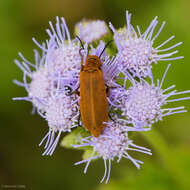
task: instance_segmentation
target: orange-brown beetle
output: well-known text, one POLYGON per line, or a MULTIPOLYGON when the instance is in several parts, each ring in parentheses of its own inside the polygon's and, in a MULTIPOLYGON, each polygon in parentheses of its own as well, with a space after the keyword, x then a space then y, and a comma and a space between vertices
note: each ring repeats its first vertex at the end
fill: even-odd
POLYGON ((80 82, 80 105, 81 119, 84 126, 93 136, 98 137, 102 132, 106 125, 107 124, 103 123, 108 121, 108 103, 106 93, 106 86, 105 86, 103 73, 101 68, 102 64, 100 58, 102 54, 107 46, 111 41, 104 47, 104 48, 102 52, 99 56, 99 57, 95 55, 88 55, 85 60, 85 65, 81 60, 80 82))

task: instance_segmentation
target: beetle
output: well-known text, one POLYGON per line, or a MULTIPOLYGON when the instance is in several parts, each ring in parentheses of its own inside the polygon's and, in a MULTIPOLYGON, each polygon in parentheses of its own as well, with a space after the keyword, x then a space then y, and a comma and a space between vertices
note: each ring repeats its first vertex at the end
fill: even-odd
MULTIPOLYGON (((79 52, 81 56, 81 60, 80 81, 80 109, 81 119, 84 126, 94 137, 98 137, 106 126, 105 122, 108 122, 108 104, 106 92, 106 87, 105 85, 103 73, 101 68, 102 64, 100 58, 106 48, 112 40, 107 43, 102 51, 99 56, 99 57, 95 55, 87 55, 86 60, 85 58, 85 63, 83 66, 83 57, 80 51, 79 52)), ((77 36, 78 40, 79 39, 82 46, 83 47, 79 50, 85 49, 79 37, 77 36)))

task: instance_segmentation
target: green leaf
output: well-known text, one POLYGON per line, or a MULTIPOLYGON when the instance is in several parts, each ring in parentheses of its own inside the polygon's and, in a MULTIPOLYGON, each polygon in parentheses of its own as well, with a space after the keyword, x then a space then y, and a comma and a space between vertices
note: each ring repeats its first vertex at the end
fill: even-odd
MULTIPOLYGON (((79 145, 83 143, 82 140, 82 139, 91 135, 90 133, 83 128, 81 127, 77 127, 77 128, 63 138, 61 142, 61 146, 66 147, 64 148, 69 148, 76 149, 73 146, 74 145, 79 145)), ((93 147, 89 146, 85 146, 83 147, 78 147, 77 149, 80 150, 84 150, 84 152, 82 156, 83 159, 87 159, 91 157, 93 152, 93 147)), ((97 156, 98 154, 99 153, 94 153, 94 156, 97 156)))
MULTIPOLYGON (((85 129, 81 127, 78 127, 75 129, 70 133, 63 138, 61 142, 61 146, 65 147, 66 148, 70 148, 74 149, 75 148, 71 145, 78 145, 82 143, 82 139, 85 137, 91 136, 90 135, 90 133, 85 130, 85 129)), ((82 148, 77 148, 80 149, 86 149, 86 147, 80 147, 82 148)))
POLYGON ((82 156, 82 159, 85 160, 91 157, 91 156, 93 152, 93 148, 91 147, 88 148, 90 149, 85 150, 82 156))
MULTIPOLYGON (((82 156, 83 161, 84 160, 88 159, 92 156, 93 150, 93 148, 92 147, 88 147, 88 149, 84 151, 84 152, 82 156)), ((98 156, 98 154, 96 151, 93 155, 94 156, 98 156)))

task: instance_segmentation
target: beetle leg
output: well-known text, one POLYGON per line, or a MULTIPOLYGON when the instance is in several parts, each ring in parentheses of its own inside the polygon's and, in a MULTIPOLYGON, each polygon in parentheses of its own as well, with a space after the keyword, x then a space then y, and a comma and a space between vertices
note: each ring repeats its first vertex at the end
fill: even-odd
POLYGON ((106 84, 105 83, 106 89, 106 93, 108 97, 110 94, 110 89, 118 88, 114 86, 109 86, 106 84))
POLYGON ((72 92, 72 90, 70 86, 64 86, 66 92, 66 96, 67 94, 69 96, 72 92))
POLYGON ((80 95, 80 94, 78 90, 80 86, 74 91, 71 90, 73 89, 69 86, 65 86, 65 90, 69 92, 66 92, 66 95, 69 96, 73 95, 74 94, 80 95))
POLYGON ((109 86, 105 84, 106 88, 106 93, 108 97, 110 94, 110 87, 109 86))
POLYGON ((79 112, 78 121, 78 126, 82 127, 80 123, 81 115, 79 112))
POLYGON ((110 113, 108 113, 109 118, 114 122, 116 121, 112 118, 112 117, 110 113))

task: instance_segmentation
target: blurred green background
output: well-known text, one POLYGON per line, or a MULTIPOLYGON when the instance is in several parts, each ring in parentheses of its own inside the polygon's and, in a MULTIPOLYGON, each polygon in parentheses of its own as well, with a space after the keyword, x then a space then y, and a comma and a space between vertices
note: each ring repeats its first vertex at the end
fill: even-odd
MULTIPOLYGON (((1 126, 0 139, 0 188, 3 189, 3 185, 25 185, 25 189, 39 190, 57 189, 72 190, 72 189, 93 190, 190 190, 190 112, 171 116, 167 117, 161 122, 155 124, 152 131, 141 135, 137 133, 134 137, 135 142, 140 145, 152 148, 153 157, 140 154, 136 155, 137 157, 145 162, 141 170, 137 170, 130 161, 124 159, 118 164, 113 162, 110 181, 107 185, 99 183, 104 171, 103 161, 99 160, 91 164, 86 175, 83 174, 83 165, 79 166, 73 166, 74 162, 80 161, 82 152, 64 149, 58 146, 52 157, 45 157, 41 156, 43 150, 38 144, 47 131, 47 123, 37 115, 30 116, 31 104, 26 102, 15 102, 10 99, 16 96, 26 96, 25 90, 12 84, 12 80, 16 78, 21 79, 23 74, 12 61, 19 56, 16 55, 20 50, 29 60, 33 61, 33 48, 37 48, 30 38, 34 37, 41 42, 45 40, 47 36, 45 30, 48 26, 48 20, 55 21, 55 16, 64 16, 72 32, 74 24, 84 18, 99 19, 103 19, 108 22, 110 21, 117 27, 125 25, 125 10, 127 9, 133 14, 132 21, 133 24, 138 24, 145 29, 155 15, 159 16, 159 21, 167 21, 166 26, 157 40, 158 44, 170 37, 173 33, 176 37, 173 42, 184 41, 183 45, 179 47, 180 55, 184 55, 186 59, 171 62, 173 63, 163 87, 166 87, 172 84, 176 84, 178 90, 183 90, 190 89, 190 39, 189 35, 190 31, 190 0, 160 0, 156 1, 148 0, 135 0, 131 1, 127 0, 52 0, 0 0, 0 86, 1 90, 0 107, 1 126)), ((167 62, 161 62, 154 67, 155 76, 160 78, 167 66, 167 62)), ((184 105, 190 111, 190 101, 185 101, 174 105, 184 105)))

